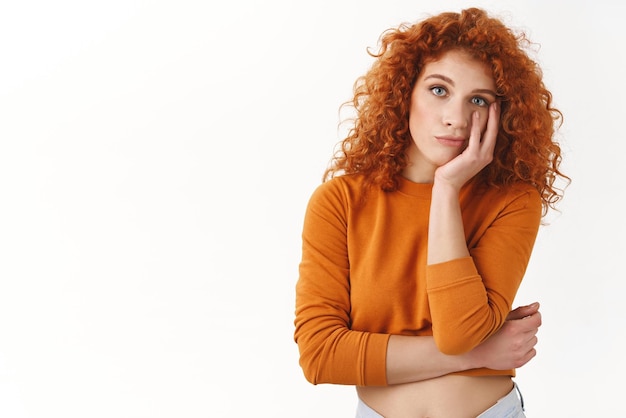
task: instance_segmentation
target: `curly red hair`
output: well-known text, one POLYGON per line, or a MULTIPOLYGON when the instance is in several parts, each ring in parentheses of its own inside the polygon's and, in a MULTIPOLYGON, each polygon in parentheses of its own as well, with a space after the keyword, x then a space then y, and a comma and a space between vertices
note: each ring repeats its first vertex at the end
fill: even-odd
POLYGON ((355 82, 353 100, 343 104, 353 106, 357 114, 351 128, 324 174, 325 181, 339 174, 361 173, 365 176, 367 185, 377 185, 387 192, 397 188, 396 176, 408 165, 406 151, 412 141, 408 124, 411 93, 422 68, 448 51, 459 48, 491 67, 501 105, 501 121, 493 161, 477 175, 475 179, 487 185, 498 187, 522 181, 531 184, 540 192, 545 213, 562 198, 561 190, 554 185, 558 177, 570 181, 560 170, 561 148, 553 139, 556 127, 562 122, 563 115, 552 104, 552 95, 543 84, 541 68, 524 50, 530 43, 524 33, 516 35, 499 20, 491 17, 482 9, 470 8, 458 13, 449 12, 433 16, 413 25, 404 24, 384 32, 380 39, 380 51, 369 55, 377 59, 368 72, 355 82))

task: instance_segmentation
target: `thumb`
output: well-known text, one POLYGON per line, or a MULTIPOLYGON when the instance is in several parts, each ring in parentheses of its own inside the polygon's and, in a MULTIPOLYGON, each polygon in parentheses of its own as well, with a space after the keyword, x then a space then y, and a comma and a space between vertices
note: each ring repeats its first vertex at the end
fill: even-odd
POLYGON ((528 316, 532 315, 538 311, 540 306, 538 302, 533 303, 528 305, 521 306, 511 311, 508 315, 506 319, 509 320, 514 320, 521 319, 528 316))

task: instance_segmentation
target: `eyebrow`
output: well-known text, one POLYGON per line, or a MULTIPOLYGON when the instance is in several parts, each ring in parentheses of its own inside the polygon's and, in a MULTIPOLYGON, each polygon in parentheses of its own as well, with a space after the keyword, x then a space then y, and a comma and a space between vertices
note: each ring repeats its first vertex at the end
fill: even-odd
MULTIPOLYGON (((440 79, 452 85, 453 86, 455 85, 454 81, 448 77, 440 74, 431 74, 424 78, 424 82, 425 81, 432 78, 440 79)), ((471 92, 476 93, 480 93, 492 95, 494 98, 498 98, 500 96, 493 91, 489 89, 475 89, 471 92)))

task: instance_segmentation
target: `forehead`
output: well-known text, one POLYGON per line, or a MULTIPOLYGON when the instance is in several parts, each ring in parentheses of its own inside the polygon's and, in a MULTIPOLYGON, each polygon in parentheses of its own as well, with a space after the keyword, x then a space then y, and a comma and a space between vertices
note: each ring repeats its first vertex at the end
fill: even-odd
POLYGON ((466 52, 459 50, 452 50, 445 53, 435 60, 430 61, 425 64, 419 77, 420 80, 435 74, 442 75, 450 79, 456 83, 463 83, 478 84, 482 87, 495 88, 495 81, 491 70, 487 64, 474 58, 466 52))

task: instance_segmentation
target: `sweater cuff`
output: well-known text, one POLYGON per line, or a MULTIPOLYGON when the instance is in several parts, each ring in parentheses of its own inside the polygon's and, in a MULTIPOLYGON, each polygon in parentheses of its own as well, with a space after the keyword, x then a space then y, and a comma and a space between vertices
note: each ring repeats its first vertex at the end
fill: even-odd
POLYGON ((365 356, 364 368, 362 376, 364 380, 362 383, 365 386, 387 386, 386 366, 387 348, 390 335, 385 334, 371 333, 368 338, 367 349, 365 356))
POLYGON ((455 259, 440 263, 429 265, 426 267, 427 289, 430 290, 460 282, 479 275, 473 260, 471 256, 455 259))

